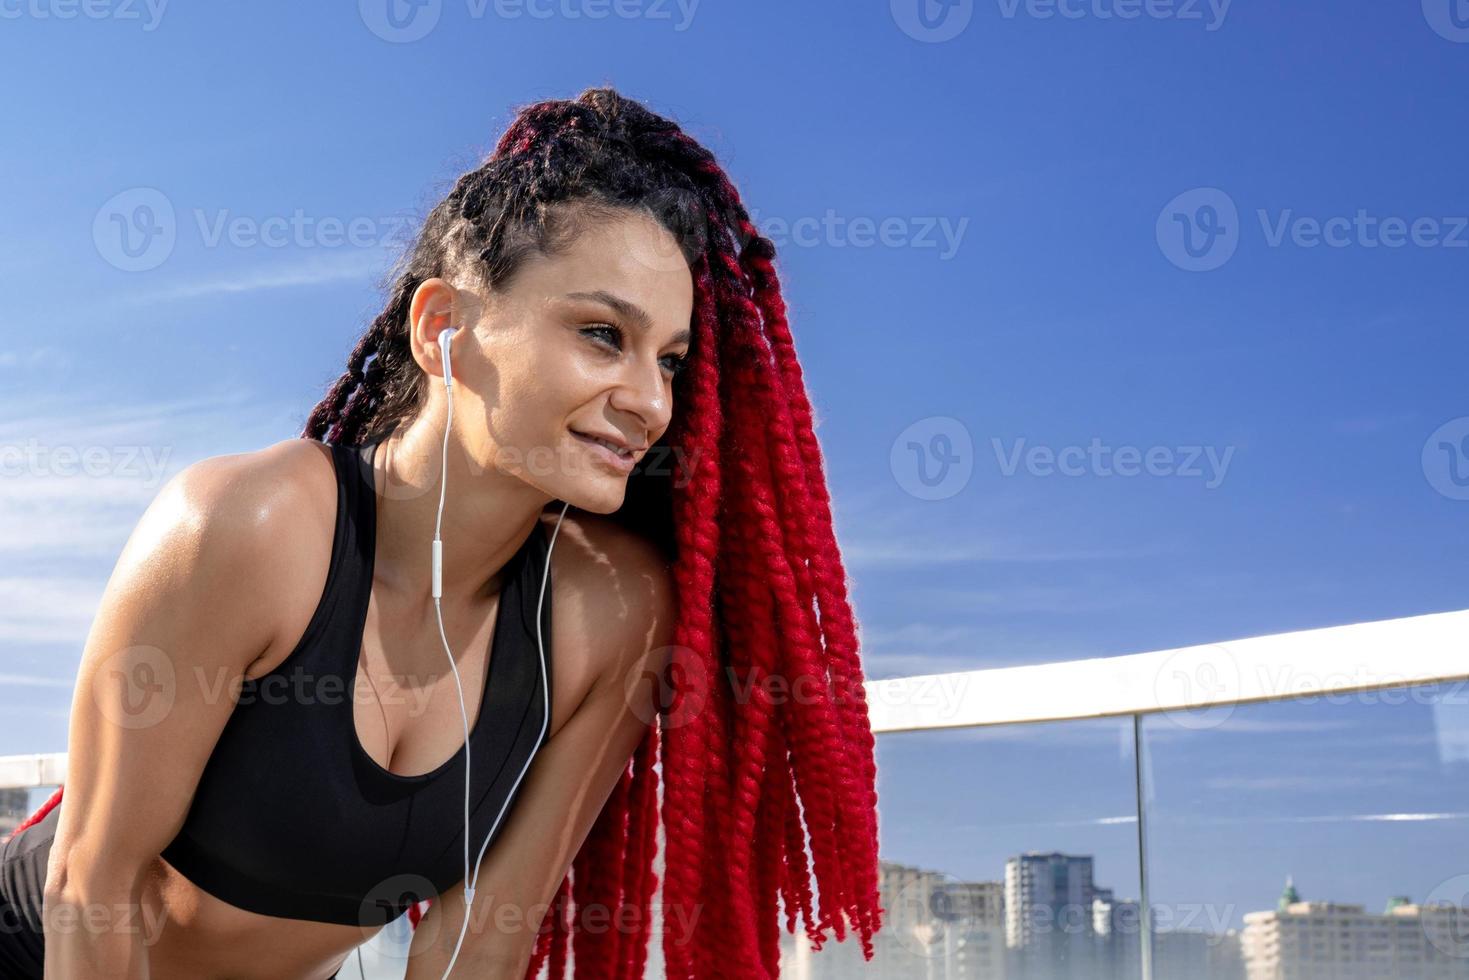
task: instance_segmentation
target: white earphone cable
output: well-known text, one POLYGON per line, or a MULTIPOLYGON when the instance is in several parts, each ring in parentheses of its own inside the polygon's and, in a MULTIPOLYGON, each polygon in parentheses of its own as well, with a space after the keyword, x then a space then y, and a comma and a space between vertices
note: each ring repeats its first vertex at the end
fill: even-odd
MULTIPOLYGON (((550 718, 550 701, 542 625, 542 613, 550 566, 550 555, 569 503, 565 501, 550 540, 537 606, 536 620, 543 698, 543 707, 541 731, 531 752, 511 787, 479 851, 471 879, 469 857, 469 809, 471 768, 469 727, 462 686, 443 625, 440 603, 442 592, 442 551, 441 530, 447 478, 447 457, 453 409, 450 345, 457 329, 450 327, 440 333, 439 342, 444 361, 447 414, 441 458, 440 492, 432 552, 432 593, 441 639, 455 679, 464 727, 465 777, 464 826, 465 868, 464 887, 465 911, 460 934, 443 977, 447 980, 461 948, 468 928, 480 862, 522 780, 544 739, 550 718)), ((497 612, 497 617, 506 614, 503 608, 497 612)), ((538 525, 532 533, 541 533, 538 525)), ((481 703, 480 713, 487 708, 481 703)))

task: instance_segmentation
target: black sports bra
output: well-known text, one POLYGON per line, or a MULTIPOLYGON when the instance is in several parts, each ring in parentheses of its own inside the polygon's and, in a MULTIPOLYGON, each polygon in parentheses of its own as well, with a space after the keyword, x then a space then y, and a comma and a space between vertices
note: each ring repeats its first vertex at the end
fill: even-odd
MULTIPOLYGON (((431 773, 396 775, 372 760, 356 737, 351 700, 373 576, 376 505, 372 460, 379 439, 358 447, 329 444, 337 477, 337 513, 329 572, 319 604, 295 649, 268 675, 243 681, 238 701, 204 769, 182 829, 160 856, 203 890, 235 906, 258 913, 367 927, 387 924, 415 903, 457 885, 464 877, 464 746, 431 773)), ((472 861, 540 737, 548 701, 536 633, 536 608, 550 551, 545 529, 539 523, 507 566, 478 715, 471 720, 470 850, 472 861)), ((550 682, 551 588, 547 582, 542 609, 546 682, 550 682)), ((510 819, 508 806, 495 835, 510 819)))

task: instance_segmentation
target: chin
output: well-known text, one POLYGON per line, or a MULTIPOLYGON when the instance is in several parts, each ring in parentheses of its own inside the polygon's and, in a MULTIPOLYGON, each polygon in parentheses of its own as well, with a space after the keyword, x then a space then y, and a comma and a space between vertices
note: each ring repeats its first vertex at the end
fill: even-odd
POLYGON ((583 481, 555 496, 581 511, 604 515, 613 514, 622 507, 626 496, 626 480, 607 479, 594 485, 589 481, 583 481))

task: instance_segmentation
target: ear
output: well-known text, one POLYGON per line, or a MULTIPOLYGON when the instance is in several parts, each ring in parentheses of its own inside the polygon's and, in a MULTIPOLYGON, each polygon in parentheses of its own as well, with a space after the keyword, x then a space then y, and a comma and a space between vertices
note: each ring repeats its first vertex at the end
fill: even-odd
POLYGON ((443 352, 438 339, 447 328, 462 326, 464 313, 459 292, 452 284, 439 277, 431 277, 418 286, 410 303, 408 318, 411 351, 415 360, 427 375, 443 379, 446 375, 443 352))

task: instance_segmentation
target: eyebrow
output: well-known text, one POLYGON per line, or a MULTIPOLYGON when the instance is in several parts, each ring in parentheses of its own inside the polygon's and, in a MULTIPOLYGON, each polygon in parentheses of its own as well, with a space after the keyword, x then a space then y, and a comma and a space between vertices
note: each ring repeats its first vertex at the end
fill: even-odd
MULTIPOLYGON (((636 325, 641 331, 646 332, 652 327, 652 317, 639 306, 604 289, 588 291, 576 291, 564 294, 564 298, 568 299, 598 302, 612 309, 620 316, 636 325)), ((675 334, 670 341, 674 343, 689 343, 692 335, 687 328, 675 334)))

